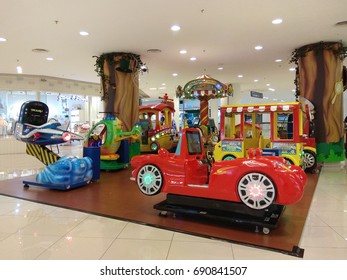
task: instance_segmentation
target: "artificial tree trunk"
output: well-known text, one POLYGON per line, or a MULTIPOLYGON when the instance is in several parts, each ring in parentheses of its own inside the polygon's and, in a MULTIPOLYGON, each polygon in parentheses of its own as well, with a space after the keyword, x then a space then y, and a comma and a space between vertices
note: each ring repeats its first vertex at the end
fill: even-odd
POLYGON ((138 69, 139 68, 138 61, 134 58, 139 57, 133 54, 113 53, 103 60, 103 66, 102 86, 104 105, 105 112, 111 114, 115 115, 122 121, 124 126, 123 131, 130 131, 138 120, 139 94, 138 69))
POLYGON ((344 134, 343 121, 343 96, 342 98, 343 88, 342 77, 344 52, 341 43, 335 42, 322 42, 302 47, 295 52, 298 67, 297 76, 297 91, 299 95, 304 97, 313 103, 315 107, 315 135, 317 146, 317 151, 318 161, 323 162, 335 162, 344 160, 343 145, 344 134))

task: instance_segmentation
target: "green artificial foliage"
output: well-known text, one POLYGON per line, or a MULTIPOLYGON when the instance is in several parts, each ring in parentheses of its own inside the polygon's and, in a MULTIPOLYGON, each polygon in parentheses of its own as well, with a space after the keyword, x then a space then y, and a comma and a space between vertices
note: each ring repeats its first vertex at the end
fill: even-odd
POLYGON ((333 143, 318 143, 317 146, 317 161, 320 162, 337 162, 344 161, 345 159, 345 150, 343 144, 344 139, 342 137, 339 142, 333 143))

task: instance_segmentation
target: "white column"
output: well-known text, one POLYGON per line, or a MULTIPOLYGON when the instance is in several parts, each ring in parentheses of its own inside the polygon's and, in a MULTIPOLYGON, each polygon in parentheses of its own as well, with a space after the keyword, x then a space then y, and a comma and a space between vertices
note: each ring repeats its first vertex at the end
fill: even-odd
POLYGON ((176 129, 179 130, 179 112, 180 114, 179 107, 179 98, 177 97, 172 98, 174 99, 174 110, 175 108, 174 118, 173 118, 175 122, 176 126, 176 129))
POLYGON ((209 101, 209 118, 215 119, 213 120, 218 128, 218 109, 220 102, 221 99, 212 99, 210 100, 209 101))
POLYGON ((232 97, 229 97, 228 104, 238 104, 242 103, 242 98, 241 93, 240 84, 233 84, 234 93, 232 97))

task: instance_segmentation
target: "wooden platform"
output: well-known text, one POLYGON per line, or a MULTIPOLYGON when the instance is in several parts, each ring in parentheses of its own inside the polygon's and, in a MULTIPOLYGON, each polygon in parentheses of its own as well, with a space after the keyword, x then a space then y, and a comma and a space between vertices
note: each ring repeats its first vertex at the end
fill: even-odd
MULTIPOLYGON (((22 183, 24 178, 18 178, 4 181, 0 181, 0 194, 37 202, 114 218, 120 219, 199 236, 224 240, 240 244, 253 246, 301 257, 303 252, 302 248, 298 248, 303 229, 319 175, 315 174, 308 174, 304 198, 299 202, 286 208, 276 228, 267 235, 224 224, 220 222, 183 216, 173 217, 163 217, 159 215, 159 211, 152 207, 166 198, 166 194, 160 194, 152 197, 143 195, 137 188, 136 184, 130 180, 131 168, 129 168, 112 172, 101 172, 100 180, 76 189, 65 191, 53 190, 36 186, 24 188, 22 183)), ((25 177, 25 181, 35 181, 34 177, 25 177)))

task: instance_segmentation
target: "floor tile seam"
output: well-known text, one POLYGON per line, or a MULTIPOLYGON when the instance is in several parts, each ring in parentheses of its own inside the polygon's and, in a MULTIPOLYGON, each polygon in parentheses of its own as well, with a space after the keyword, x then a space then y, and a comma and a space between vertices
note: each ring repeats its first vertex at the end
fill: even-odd
MULTIPOLYGON (((342 247, 342 248, 347 248, 347 241, 344 237, 339 234, 335 229, 330 226, 326 227, 318 226, 311 226, 311 228, 330 228, 333 232, 334 233, 340 238, 337 241, 334 237, 333 240, 344 243, 346 247, 342 247)), ((306 236, 306 235, 304 232, 301 238, 300 243, 302 240, 302 238, 309 238, 309 236, 306 236)), ((305 245, 305 247, 319 248, 318 247, 320 246, 309 246, 305 245)), ((337 247, 333 246, 331 248, 341 248, 341 247, 337 247)), ((330 248, 326 246, 322 248, 330 248)), ((330 241, 330 238, 329 239, 330 241)))
MULTIPOLYGON (((321 195, 326 195, 331 199, 333 199, 339 201, 346 201, 347 203, 347 200, 343 199, 343 200, 338 199, 334 196, 330 194, 332 193, 325 191, 327 190, 321 189, 320 190, 319 188, 315 190, 319 192, 317 193, 316 192, 315 195, 312 199, 313 200, 316 198, 316 194, 320 195, 318 194, 320 191, 321 193, 321 195)), ((346 193, 347 195, 347 190, 346 193)))
POLYGON ((0 239, 0 244, 4 241, 5 243, 5 239, 6 239, 13 235, 13 233, 0 233, 6 235, 1 238, 0 239))
POLYGON ((72 235, 66 234, 65 233, 64 237, 79 238, 94 239, 117 239, 113 236, 86 236, 71 234, 72 235))
MULTIPOLYGON (((58 235, 64 237, 65 236, 70 232, 78 225, 82 222, 82 220, 79 222, 74 226, 70 228, 65 232, 62 234, 60 234, 58 235)), ((33 222, 32 223, 28 225, 24 228, 19 229, 17 232, 20 230, 25 230, 27 226, 28 227, 31 226, 35 223, 41 222, 39 221, 46 218, 42 218, 38 220, 33 222)), ((53 234, 45 233, 42 235, 47 235, 56 236, 56 234, 53 234)), ((60 216, 59 218, 61 218, 60 216)))
POLYGON ((346 247, 336 246, 318 246, 306 245, 303 247, 301 248, 305 250, 310 249, 335 249, 346 250, 347 252, 347 245, 346 243, 346 247))
MULTIPOLYGON (((66 233, 60 236, 61 237, 57 239, 56 242, 54 242, 42 252, 37 256, 36 255, 35 260, 39 259, 40 256, 44 254, 44 253, 48 251, 59 242, 64 240, 68 234, 68 232, 66 233)), ((114 239, 110 242, 110 246, 108 247, 109 249, 111 245, 114 242, 115 238, 107 238, 110 239, 114 239)), ((106 251, 102 254, 101 255, 99 259, 100 260, 104 254, 105 254, 107 250, 104 250, 106 251)), ((93 238, 87 237, 85 238, 87 239, 91 239, 93 238)), ((72 228, 69 232, 71 232, 73 230, 72 228)), ((100 239, 105 239, 103 238, 97 238, 100 239)), ((80 224, 82 222, 81 220, 80 224)), ((82 238, 84 238, 83 236, 82 238)))
MULTIPOLYGON (((39 254, 34 257, 33 257, 28 260, 35 260, 42 254, 52 246, 60 240, 63 238, 59 235, 42 235, 40 236, 46 237, 50 237, 54 236, 57 237, 56 241, 52 242, 52 244, 46 248, 44 248, 39 254)), ((14 235, 16 235, 16 233, 15 233, 5 238, 7 239, 13 236, 14 235)), ((2 242, 6 242, 6 240, 1 240, 0 243, 1 244, 2 242)), ((22 237, 24 235, 27 236, 27 234, 21 234, 22 237)), ((28 236, 32 236, 32 234, 28 234, 28 236)))
POLYGON ((58 235, 61 237, 59 238, 49 246, 35 257, 34 259, 37 260, 40 256, 46 252, 56 244, 65 238, 64 234, 63 236, 58 235))
POLYGON ((110 243, 109 245, 101 255, 99 258, 99 260, 102 260, 103 258, 113 245, 116 242, 117 238, 114 238, 110 243))
MULTIPOLYGON (((87 214, 82 220, 82 217, 80 221, 76 223, 76 225, 69 229, 64 235, 65 236, 72 231, 84 221, 89 217, 89 214, 87 214)), ((70 217, 62 217, 58 216, 60 217, 53 217, 56 218, 63 218, 67 219, 68 218, 72 218, 70 217)))
POLYGON ((325 226, 315 225, 306 226, 309 228, 328 228, 333 229, 332 226, 329 225, 325 226))
POLYGON ((119 237, 115 239, 120 240, 132 240, 136 241, 134 240, 139 241, 163 241, 167 242, 170 241, 171 243, 171 239, 163 239, 147 238, 133 238, 119 237))
POLYGON ((322 217, 322 213, 327 213, 331 214, 336 213, 336 214, 338 213, 340 214, 345 213, 346 215, 345 219, 342 219, 347 221, 347 213, 346 213, 342 211, 324 211, 319 214, 317 213, 318 218, 325 224, 329 227, 334 227, 341 226, 341 224, 335 224, 330 221, 332 216, 327 216, 329 217, 323 216, 322 217))
POLYGON ((333 183, 329 182, 331 183, 326 183, 319 185, 317 185, 316 189, 321 190, 325 190, 325 188, 329 186, 333 187, 334 186, 343 188, 342 189, 342 191, 345 186, 346 188, 346 182, 338 183, 333 183))
MULTIPOLYGON (((346 243, 347 245, 347 237, 345 237, 338 232, 335 228, 338 227, 342 227, 340 226, 331 226, 332 230, 337 234, 340 236, 341 236, 341 237, 346 243)), ((347 225, 344 227, 341 228, 346 228, 346 232, 347 230, 347 225)))
POLYGON ((169 260, 169 257, 173 242, 175 234, 177 233, 175 232, 174 231, 171 237, 170 243, 165 257, 166 260, 169 260))
POLYGON ((120 235, 124 230, 129 223, 130 222, 125 222, 125 223, 122 229, 118 234, 113 240, 108 247, 100 257, 99 260, 103 260, 102 259, 108 251, 113 245, 116 241, 120 235))
POLYGON ((230 245, 231 249, 231 253, 233 258, 233 260, 237 260, 236 256, 236 252, 234 252, 234 244, 232 243, 230 243, 231 247, 230 245))
POLYGON ((207 244, 205 243, 212 244, 232 244, 232 243, 227 241, 225 242, 222 240, 214 240, 206 238, 207 241, 193 240, 175 240, 174 238, 173 242, 191 243, 202 243, 207 244))
MULTIPOLYGON (((320 227, 329 227, 329 225, 323 220, 321 218, 314 209, 310 208, 311 215, 312 214, 316 215, 315 216, 315 218, 320 219, 318 220, 324 224, 326 225, 320 227)), ((305 223, 303 230, 304 231, 306 227, 311 227, 315 225, 308 225, 305 223)), ((309 219, 306 219, 306 223, 308 220, 309 219)))

